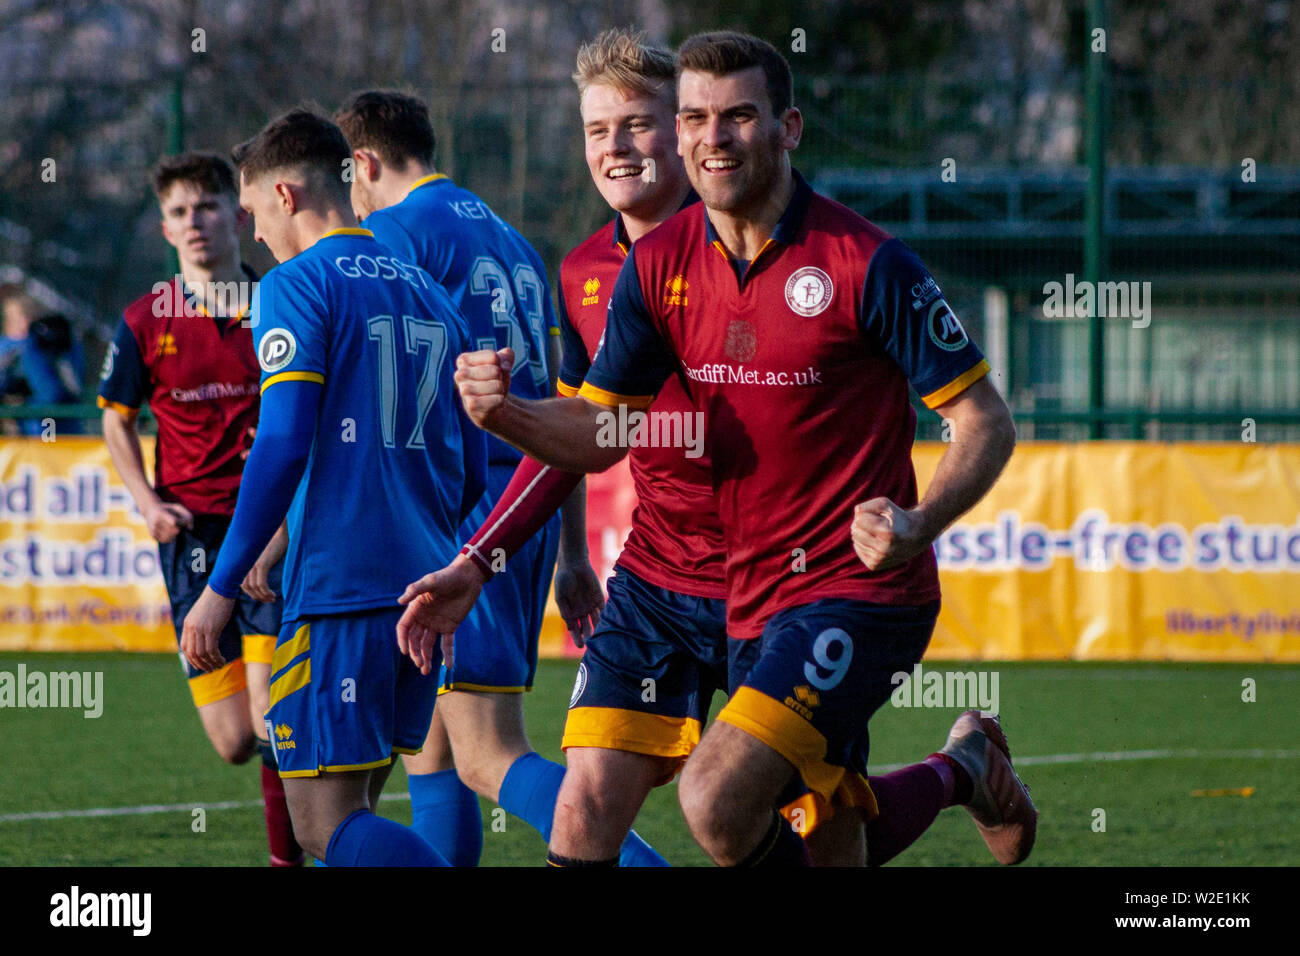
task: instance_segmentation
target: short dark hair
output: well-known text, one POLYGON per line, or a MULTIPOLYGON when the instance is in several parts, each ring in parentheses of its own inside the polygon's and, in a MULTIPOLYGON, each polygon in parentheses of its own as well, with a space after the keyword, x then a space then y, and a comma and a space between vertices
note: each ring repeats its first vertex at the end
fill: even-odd
POLYGON ((351 151, 341 130, 324 116, 310 108, 299 107, 271 121, 253 138, 236 146, 232 151, 232 159, 247 181, 251 181, 270 171, 293 167, 305 174, 313 188, 333 192, 336 199, 349 200, 349 187, 343 176, 346 161, 351 158, 351 151))
POLYGON ((204 191, 214 194, 227 193, 237 198, 238 191, 233 172, 229 164, 218 154, 192 151, 162 158, 152 172, 153 189, 160 202, 176 182, 186 182, 194 185, 204 191))
POLYGON ((335 122, 339 125, 352 149, 373 149, 387 165, 400 166, 413 159, 426 166, 433 165, 436 140, 428 109, 424 102, 412 95, 398 90, 385 89, 364 91, 352 94, 335 114, 335 122))
POLYGON ((678 76, 685 70, 705 72, 721 76, 738 72, 757 66, 762 69, 774 114, 778 116, 793 105, 792 76, 789 64, 780 52, 769 43, 751 35, 735 32, 724 31, 697 34, 687 39, 678 50, 676 68, 678 76))

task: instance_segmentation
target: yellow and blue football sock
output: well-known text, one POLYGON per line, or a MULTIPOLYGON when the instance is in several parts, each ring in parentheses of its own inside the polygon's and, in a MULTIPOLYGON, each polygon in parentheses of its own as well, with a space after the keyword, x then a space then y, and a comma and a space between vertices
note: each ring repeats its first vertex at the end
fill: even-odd
MULTIPOLYGON (((547 760, 533 751, 518 758, 508 770, 500 788, 499 805, 537 830, 549 845, 556 804, 565 771, 563 766, 547 760)), ((665 867, 670 864, 632 830, 621 847, 619 865, 626 867, 665 867)))
POLYGON ((478 865, 483 845, 483 824, 478 796, 461 781, 454 769, 423 774, 407 774, 412 807, 412 827, 454 867, 472 867, 478 865))
POLYGON ((432 846, 413 830, 396 822, 376 815, 368 809, 360 809, 348 816, 336 829, 330 839, 326 853, 326 862, 329 867, 350 866, 392 866, 405 867, 428 866, 449 866, 447 862, 432 846))

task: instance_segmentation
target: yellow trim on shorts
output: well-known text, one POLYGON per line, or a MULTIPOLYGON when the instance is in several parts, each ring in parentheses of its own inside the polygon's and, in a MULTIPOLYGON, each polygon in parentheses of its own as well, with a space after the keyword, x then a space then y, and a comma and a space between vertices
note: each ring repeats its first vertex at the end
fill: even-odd
POLYGON ((454 682, 450 685, 438 687, 437 696, 453 691, 468 691, 484 693, 519 694, 532 691, 532 686, 517 686, 513 687, 486 685, 458 682, 454 682))
POLYGON ((960 375, 946 385, 921 398, 927 407, 932 409, 947 402, 986 375, 992 370, 986 359, 982 359, 978 364, 960 375))
POLYGON ((641 396, 624 396, 598 387, 588 382, 584 382, 579 390, 579 395, 596 403, 611 407, 625 405, 634 410, 642 410, 648 408, 654 401, 655 395, 641 396))
POLYGON ((282 778, 290 777, 295 778, 318 776, 323 773, 348 772, 372 769, 390 764, 394 758, 390 757, 384 759, 360 764, 327 766, 321 765, 314 769, 286 771, 280 771, 278 775, 282 778))
POLYGON ((660 715, 612 707, 579 707, 569 710, 562 738, 562 749, 573 747, 596 747, 664 757, 686 757, 700 741, 701 723, 694 718, 660 715))
POLYGON ((310 684, 311 680, 311 660, 309 658, 292 667, 270 685, 268 710, 295 692, 310 684))
POLYGON ((268 634, 244 634, 243 639, 243 659, 248 663, 265 664, 270 665, 273 660, 277 636, 268 634))
POLYGON ((259 394, 263 394, 272 385, 284 381, 306 381, 324 384, 325 379, 322 373, 307 371, 289 371, 272 375, 263 382, 259 394))
POLYGON ((777 700, 751 687, 741 686, 715 719, 731 724, 755 737, 792 763, 799 772, 806 786, 829 803, 846 773, 846 768, 826 763, 827 742, 825 738, 810 722, 777 700))
POLYGON ((310 624, 303 624, 295 633, 292 639, 275 648, 272 660, 272 674, 277 673, 282 670, 301 654, 310 650, 310 624))
POLYGON ((195 676, 189 679, 189 687, 196 707, 200 707, 226 699, 246 689, 247 685, 243 657, 231 661, 217 670, 195 676))
POLYGON ((411 748, 406 748, 394 746, 392 749, 394 754, 403 755, 416 755, 422 752, 423 747, 411 748))
POLYGON ((830 803, 814 792, 808 792, 780 809, 780 813, 791 825, 795 832, 806 838, 822 823, 834 816, 835 807, 860 807, 868 820, 875 820, 879 815, 878 804, 866 778, 847 770, 830 803))
POLYGON ((561 380, 557 380, 556 390, 559 396, 568 398, 573 397, 579 394, 580 388, 568 384, 561 380))

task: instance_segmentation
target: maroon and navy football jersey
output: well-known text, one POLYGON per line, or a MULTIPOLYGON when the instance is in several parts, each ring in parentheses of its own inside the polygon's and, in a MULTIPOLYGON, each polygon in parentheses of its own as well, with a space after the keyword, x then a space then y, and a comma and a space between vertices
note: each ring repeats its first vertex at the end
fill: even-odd
POLYGON ((677 214, 636 244, 616 282, 603 343, 579 394, 606 405, 645 407, 669 380, 684 376, 692 401, 706 413, 706 443, 726 543, 728 631, 736 639, 756 638, 774 612, 825 598, 848 598, 889 605, 921 604, 939 597, 937 569, 932 549, 889 571, 868 571, 854 552, 850 535, 854 505, 880 495, 907 509, 919 500, 910 456, 915 428, 909 381, 929 407, 941 406, 987 373, 990 367, 957 320, 926 268, 906 246, 842 205, 816 194, 796 172, 793 197, 769 240, 751 263, 731 260, 699 203, 677 214))
MULTIPOLYGON (((194 514, 233 515, 246 454, 251 447, 248 429, 257 425, 261 374, 250 329, 241 317, 223 319, 213 318, 190 298, 179 278, 158 288, 127 306, 105 360, 97 404, 132 415, 146 399, 158 423, 154 474, 156 491, 164 501, 179 502, 194 514)), ((257 277, 245 267, 251 281, 257 277)))
MULTIPOLYGON (((630 450, 630 468, 637 496, 631 530, 617 564, 657 586, 694 596, 721 598, 726 594, 724 540, 713 497, 712 474, 708 454, 688 458, 683 447, 641 447, 630 450)), ((564 351, 557 391, 566 397, 579 393, 604 332, 609 299, 630 248, 619 215, 614 220, 575 248, 563 260, 560 273, 560 324, 564 351)), ((692 415, 696 410, 679 376, 669 376, 649 409, 651 413, 692 415)))

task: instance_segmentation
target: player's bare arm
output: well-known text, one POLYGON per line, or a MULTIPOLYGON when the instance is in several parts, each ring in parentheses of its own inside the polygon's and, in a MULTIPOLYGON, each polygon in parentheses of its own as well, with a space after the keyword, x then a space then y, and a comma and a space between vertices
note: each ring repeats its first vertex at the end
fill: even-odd
POLYGON ((989 491, 1009 459, 1015 444, 1015 430, 1011 415, 1000 395, 987 378, 983 378, 935 410, 951 423, 952 440, 940 461, 924 499, 913 509, 901 509, 887 498, 876 498, 856 505, 851 530, 855 551, 869 570, 884 570, 904 562, 927 549, 950 524, 976 504, 989 491))
POLYGON ((582 648, 598 624, 605 602, 602 588, 590 562, 586 537, 586 483, 584 478, 562 507, 561 533, 553 587, 557 608, 576 646, 582 648))
POLYGON ((288 545, 287 525, 283 523, 243 580, 240 588, 255 599, 264 603, 273 603, 277 596, 270 588, 268 582, 270 572, 285 555, 288 545))
POLYGON ((467 414, 476 425, 504 440, 538 461, 561 470, 578 473, 599 472, 613 466, 627 454, 628 447, 600 447, 596 439, 602 424, 598 416, 607 408, 579 396, 528 401, 509 394, 510 372, 514 359, 512 349, 482 350, 458 355, 455 379, 467 414))
MULTIPOLYGON (((584 477, 561 507, 561 526, 553 584, 553 593, 557 608, 576 646, 582 648, 586 639, 593 633, 605 604, 603 589, 591 565, 587 542, 586 513, 586 482, 584 477)), ((562 355, 559 335, 552 335, 549 344, 548 368, 550 372, 550 394, 556 394, 562 355)))
POLYGON ((110 406, 103 412, 103 433, 113 464, 145 520, 150 536, 160 543, 167 543, 175 539, 180 529, 193 527, 193 515, 180 503, 162 501, 147 479, 135 416, 129 416, 110 406))

